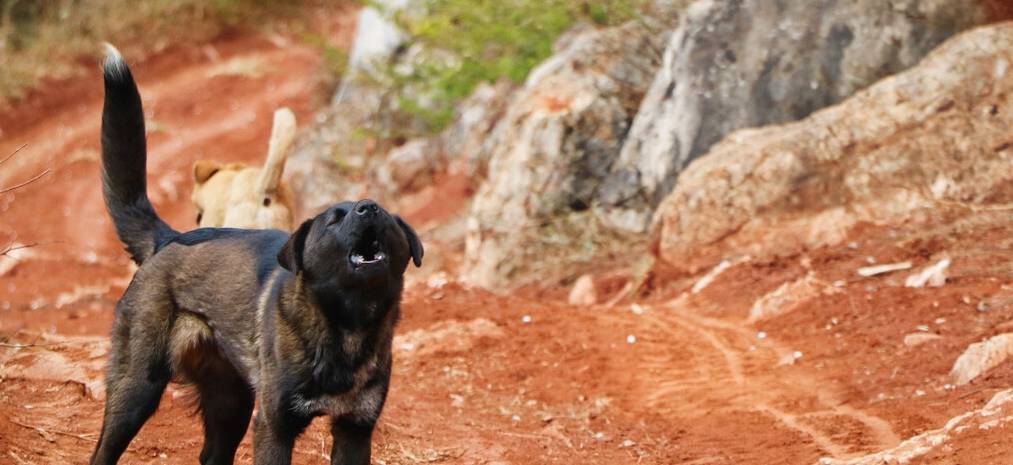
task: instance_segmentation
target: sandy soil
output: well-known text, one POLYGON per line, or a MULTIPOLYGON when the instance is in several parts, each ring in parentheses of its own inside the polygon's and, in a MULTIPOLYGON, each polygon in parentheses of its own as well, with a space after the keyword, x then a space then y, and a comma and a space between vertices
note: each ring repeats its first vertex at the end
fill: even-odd
MULTIPOLYGON (((902 441, 944 426, 949 420, 980 408, 1013 381, 1013 367, 1002 365, 966 386, 952 387, 948 371, 966 345, 1013 328, 1013 293, 1008 211, 950 211, 916 223, 887 226, 863 225, 851 231, 848 243, 770 260, 739 260, 695 293, 690 290, 701 277, 655 272, 642 294, 614 305, 567 306, 565 287, 531 289, 505 296, 463 286, 437 274, 406 289, 392 391, 374 445, 375 463, 520 464, 558 463, 813 464, 823 459, 855 459, 899 446, 902 441), (905 271, 862 279, 855 270, 868 264, 912 261, 915 269, 934 262, 943 252, 955 259, 948 282, 940 288, 904 288, 905 271), (817 291, 797 296, 773 315, 752 322, 748 317, 753 304, 785 284, 808 278, 817 291), (911 333, 933 333, 940 337, 913 347, 902 342, 911 333)), ((0 197, 0 240, 34 244, 0 282, 0 464, 80 464, 90 455, 101 422, 101 379, 113 306, 130 276, 129 263, 114 235, 99 195, 97 156, 101 89, 96 71, 94 82, 47 89, 44 100, 1 117, 0 155, 28 145, 0 175, 0 186, 51 169, 41 181, 0 197)), ((151 191, 157 210, 178 229, 194 225, 189 172, 192 161, 203 158, 256 162, 263 158, 273 108, 289 104, 303 122, 311 116, 318 53, 294 42, 281 46, 262 37, 243 36, 215 42, 216 61, 200 50, 172 51, 135 66, 149 121, 151 191)), ((196 462, 202 434, 185 391, 171 386, 158 410, 129 448, 123 463, 178 464, 196 462)), ((953 464, 1008 463, 1010 426, 1002 420, 987 427, 965 428, 911 459, 912 463, 953 464)), ((407 214, 416 221, 447 218, 466 205, 464 183, 450 180, 407 214)), ((296 463, 327 463, 328 438, 321 420, 297 444, 296 463)), ((593 270, 602 280, 616 280, 625 270, 593 270)), ((238 463, 251 464, 249 436, 241 448, 238 463)))

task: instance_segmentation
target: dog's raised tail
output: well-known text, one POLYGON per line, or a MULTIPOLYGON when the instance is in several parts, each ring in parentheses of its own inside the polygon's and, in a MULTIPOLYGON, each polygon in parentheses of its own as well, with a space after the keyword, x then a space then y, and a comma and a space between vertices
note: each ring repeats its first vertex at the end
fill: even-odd
POLYGON ((122 56, 113 46, 105 44, 106 55, 103 65, 105 92, 101 131, 102 163, 101 175, 105 202, 119 237, 134 261, 139 265, 154 253, 162 244, 179 234, 158 217, 149 200, 146 190, 146 139, 144 117, 141 100, 136 84, 128 67, 122 56))
POLYGON ((285 162, 296 135, 296 121, 294 113, 288 108, 283 107, 276 110, 273 117, 273 124, 267 159, 258 179, 258 191, 265 196, 274 194, 277 190, 283 174, 285 162))

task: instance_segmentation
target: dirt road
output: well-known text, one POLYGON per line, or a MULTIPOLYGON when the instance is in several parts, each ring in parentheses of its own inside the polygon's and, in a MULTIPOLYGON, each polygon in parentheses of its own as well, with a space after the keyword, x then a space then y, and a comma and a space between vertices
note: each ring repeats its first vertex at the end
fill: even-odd
MULTIPOLYGON (((967 385, 954 387, 947 372, 969 343, 1012 329, 1013 295, 1008 212, 949 213, 919 225, 863 226, 851 231, 848 243, 774 260, 738 259, 705 286, 700 276, 655 275, 645 297, 609 306, 576 307, 565 304, 565 289, 530 289, 507 297, 464 287, 452 280, 453 269, 407 288, 396 345, 394 385, 374 446, 376 463, 516 464, 759 464, 894 463, 910 451, 909 463, 956 464, 1008 463, 1012 406, 988 401, 1012 384, 1013 369, 1006 363, 967 385), (854 271, 869 264, 910 260, 917 269, 944 252, 955 258, 950 278, 942 288, 904 288, 904 272, 863 278, 854 271), (922 344, 904 343, 912 333, 926 335, 922 344), (754 308, 765 309, 760 317, 749 318, 754 308), (886 450, 889 456, 863 457, 886 450)), ((100 198, 97 158, 101 90, 96 80, 25 118, 5 117, 0 155, 28 145, 0 175, 0 186, 51 169, 41 181, 0 198, 0 238, 41 244, 28 250, 0 280, 0 464, 85 464, 101 422, 101 376, 113 306, 130 276, 128 261, 114 235, 100 198)), ((151 191, 156 208, 177 229, 193 226, 189 170, 195 159, 260 162, 264 153, 274 107, 293 106, 301 122, 310 119, 318 53, 293 42, 281 45, 261 37, 239 37, 212 44, 213 50, 174 51, 135 67, 149 119, 151 191)), ((173 386, 125 456, 124 463, 194 464, 201 445, 201 429, 185 390, 173 386)), ((297 445, 296 463, 327 463, 328 442, 323 422, 318 420, 297 445)), ((245 439, 238 463, 251 463, 249 438, 245 439)))

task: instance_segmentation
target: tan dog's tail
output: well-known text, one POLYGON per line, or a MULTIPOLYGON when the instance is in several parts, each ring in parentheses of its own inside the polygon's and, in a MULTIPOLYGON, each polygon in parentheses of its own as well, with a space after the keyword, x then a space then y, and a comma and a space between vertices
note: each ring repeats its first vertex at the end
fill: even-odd
POLYGON ((290 109, 283 107, 275 111, 273 121, 273 126, 269 144, 268 156, 259 178, 257 187, 260 193, 265 196, 275 193, 281 180, 288 152, 294 140, 296 132, 296 122, 294 114, 290 109))

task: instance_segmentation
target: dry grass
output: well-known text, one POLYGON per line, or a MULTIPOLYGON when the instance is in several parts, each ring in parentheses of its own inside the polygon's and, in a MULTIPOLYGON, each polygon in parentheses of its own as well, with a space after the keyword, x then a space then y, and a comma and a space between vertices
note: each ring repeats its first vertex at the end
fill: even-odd
POLYGON ((277 21, 290 19, 306 4, 345 4, 348 0, 302 0, 290 2, 273 2, 266 0, 58 0, 46 1, 24 0, 0 0, 0 107, 6 106, 22 97, 43 78, 61 79, 71 77, 81 70, 79 59, 83 56, 95 56, 102 41, 114 42, 128 55, 161 50, 171 46, 204 42, 232 29, 250 27, 268 27, 277 21))

